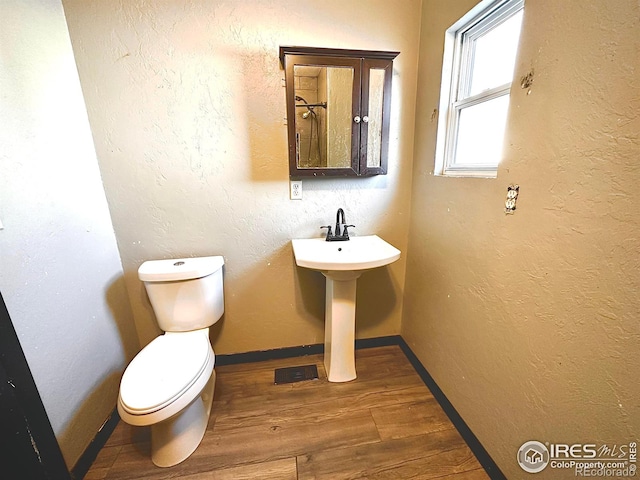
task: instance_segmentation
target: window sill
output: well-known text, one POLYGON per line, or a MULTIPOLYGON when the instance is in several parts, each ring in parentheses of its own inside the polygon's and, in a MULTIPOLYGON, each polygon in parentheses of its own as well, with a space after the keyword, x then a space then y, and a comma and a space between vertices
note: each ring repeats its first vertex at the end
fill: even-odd
POLYGON ((497 171, 477 170, 450 170, 440 173, 435 173, 434 176, 441 177, 464 178, 478 178, 493 179, 497 178, 497 171))

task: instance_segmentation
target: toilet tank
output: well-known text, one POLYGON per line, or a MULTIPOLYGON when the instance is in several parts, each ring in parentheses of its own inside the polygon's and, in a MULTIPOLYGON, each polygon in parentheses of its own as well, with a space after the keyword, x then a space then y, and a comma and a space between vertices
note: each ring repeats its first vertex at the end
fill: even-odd
POLYGON ((159 326, 165 332, 189 331, 209 327, 218 321, 224 312, 223 278, 222 274, 224 262, 223 256, 209 256, 211 257, 188 258, 165 260, 154 260, 143 262, 138 271, 139 280, 143 281, 159 326))

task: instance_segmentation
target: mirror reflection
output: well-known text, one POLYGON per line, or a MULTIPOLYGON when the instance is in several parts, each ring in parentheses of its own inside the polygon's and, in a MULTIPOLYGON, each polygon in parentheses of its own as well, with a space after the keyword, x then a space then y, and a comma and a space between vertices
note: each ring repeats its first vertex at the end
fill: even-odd
POLYGON ((352 97, 354 74, 353 68, 316 65, 294 65, 295 135, 298 168, 347 168, 351 165, 352 97))
POLYGON ((381 165, 383 116, 383 98, 385 74, 385 69, 373 68, 369 72, 369 89, 368 104, 369 106, 367 120, 367 167, 378 167, 381 165))

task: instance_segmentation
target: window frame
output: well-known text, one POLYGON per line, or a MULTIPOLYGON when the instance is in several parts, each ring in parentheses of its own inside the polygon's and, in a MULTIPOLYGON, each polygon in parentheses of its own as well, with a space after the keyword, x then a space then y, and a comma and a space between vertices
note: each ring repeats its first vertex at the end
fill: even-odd
POLYGON ((435 176, 459 176, 496 178, 500 159, 494 164, 456 164, 455 160, 460 114, 465 108, 480 104, 510 94, 512 81, 506 83, 470 96, 471 78, 470 74, 473 66, 474 42, 488 32, 524 8, 524 0, 483 0, 447 30, 445 36, 445 42, 436 148, 435 176))

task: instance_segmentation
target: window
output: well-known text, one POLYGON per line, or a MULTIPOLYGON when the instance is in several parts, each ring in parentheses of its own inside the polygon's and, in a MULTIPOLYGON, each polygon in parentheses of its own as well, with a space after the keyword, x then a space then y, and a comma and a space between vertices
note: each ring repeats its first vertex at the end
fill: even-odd
POLYGON ((486 0, 480 3, 446 32, 436 154, 436 175, 495 177, 502 154, 502 147, 509 103, 509 97, 522 19, 524 0, 503 0, 490 2, 486 0))

